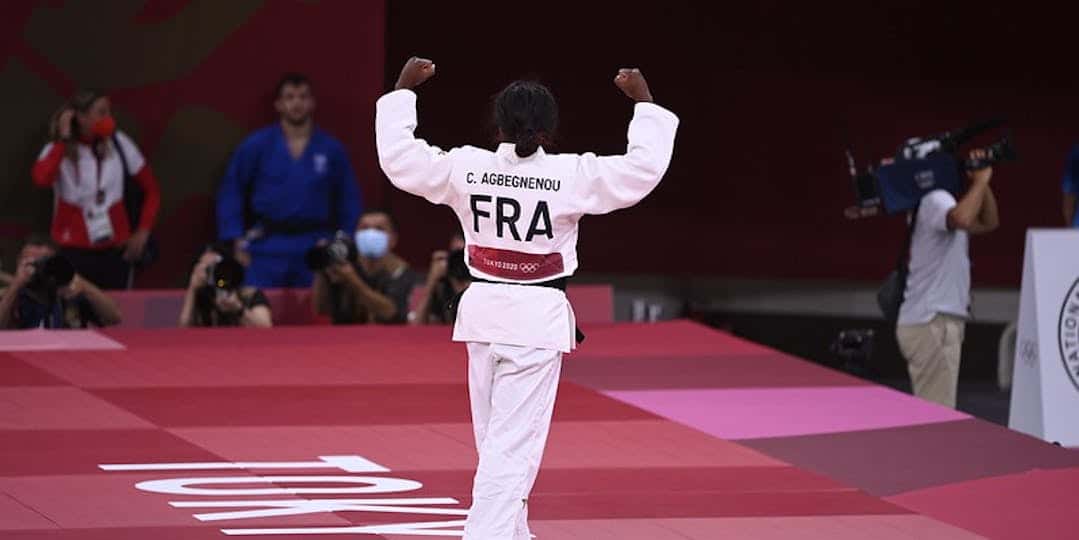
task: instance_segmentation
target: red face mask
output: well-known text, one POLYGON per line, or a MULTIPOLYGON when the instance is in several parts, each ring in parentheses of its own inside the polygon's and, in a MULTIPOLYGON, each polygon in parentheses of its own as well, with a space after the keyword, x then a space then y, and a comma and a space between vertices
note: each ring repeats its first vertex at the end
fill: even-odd
POLYGON ((105 116, 95 122, 91 129, 92 134, 96 137, 103 139, 111 137, 116 129, 116 123, 112 116, 105 116))

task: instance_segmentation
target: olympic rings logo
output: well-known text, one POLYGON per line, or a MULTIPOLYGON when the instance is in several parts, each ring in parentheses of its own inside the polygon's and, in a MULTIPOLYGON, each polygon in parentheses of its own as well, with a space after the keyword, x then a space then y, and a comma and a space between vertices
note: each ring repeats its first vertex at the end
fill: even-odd
POLYGON ((540 265, 537 263, 520 263, 520 270, 525 273, 534 273, 538 270, 540 265))

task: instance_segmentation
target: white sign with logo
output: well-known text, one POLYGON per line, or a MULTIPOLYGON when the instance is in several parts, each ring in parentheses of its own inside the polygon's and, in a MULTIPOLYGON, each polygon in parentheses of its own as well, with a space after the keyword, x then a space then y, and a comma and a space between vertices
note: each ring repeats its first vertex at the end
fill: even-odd
POLYGON ((1030 229, 1027 234, 1009 423, 1010 428, 1052 442, 1058 442, 1064 446, 1079 446, 1079 230, 1030 229))

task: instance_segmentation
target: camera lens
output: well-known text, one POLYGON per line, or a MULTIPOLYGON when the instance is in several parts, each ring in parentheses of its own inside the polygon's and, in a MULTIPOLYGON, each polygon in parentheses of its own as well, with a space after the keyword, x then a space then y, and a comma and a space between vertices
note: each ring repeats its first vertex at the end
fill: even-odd
POLYGON ((32 264, 36 267, 33 284, 35 288, 44 289, 53 289, 69 285, 73 279, 75 274, 75 269, 68 259, 60 255, 54 255, 39 259, 32 264))
POLYGON ((239 262, 230 257, 225 257, 212 267, 211 279, 210 283, 219 289, 231 290, 239 288, 243 283, 245 275, 245 269, 239 262))

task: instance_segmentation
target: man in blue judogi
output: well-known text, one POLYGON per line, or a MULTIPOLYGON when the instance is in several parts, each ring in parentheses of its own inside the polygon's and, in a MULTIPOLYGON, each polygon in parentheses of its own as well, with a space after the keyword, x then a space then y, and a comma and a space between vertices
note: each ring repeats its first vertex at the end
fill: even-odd
POLYGON ((275 106, 280 116, 280 122, 252 133, 236 150, 226 172, 217 200, 217 219, 219 239, 232 242, 239 258, 250 261, 246 275, 248 285, 263 288, 311 286, 313 277, 304 260, 305 252, 320 239, 329 237, 337 230, 354 232, 361 209, 361 197, 355 175, 342 144, 315 126, 312 118, 315 102, 309 81, 303 75, 289 74, 278 83, 275 106))

